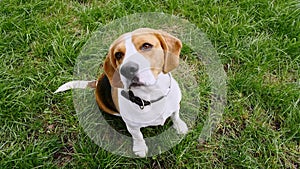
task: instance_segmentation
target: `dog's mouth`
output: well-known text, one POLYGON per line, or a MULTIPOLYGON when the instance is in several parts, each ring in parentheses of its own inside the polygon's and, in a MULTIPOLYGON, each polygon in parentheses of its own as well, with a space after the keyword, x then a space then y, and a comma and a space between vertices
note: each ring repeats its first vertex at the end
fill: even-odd
POLYGON ((145 84, 143 83, 137 82, 139 83, 134 82, 136 83, 131 83, 129 87, 132 88, 132 87, 136 87, 145 86, 145 84))
POLYGON ((136 87, 145 86, 146 84, 140 81, 138 77, 136 75, 135 77, 131 79, 131 84, 130 82, 129 88, 136 87))

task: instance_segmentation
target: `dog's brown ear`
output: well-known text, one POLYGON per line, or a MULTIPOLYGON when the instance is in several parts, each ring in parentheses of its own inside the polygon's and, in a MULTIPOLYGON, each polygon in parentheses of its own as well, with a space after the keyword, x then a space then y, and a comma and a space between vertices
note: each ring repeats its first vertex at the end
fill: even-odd
POLYGON ((164 58, 163 73, 167 73, 171 71, 176 68, 179 64, 179 57, 182 46, 182 45, 181 41, 177 38, 163 31, 159 31, 159 38, 161 42, 161 45, 164 50, 165 54, 164 53, 164 58))
POLYGON ((112 87, 121 88, 123 87, 123 85, 121 81, 119 73, 117 71, 116 65, 113 63, 112 56, 111 52, 109 52, 106 57, 106 60, 105 58, 103 69, 104 67, 104 71, 109 80, 110 83, 112 87))

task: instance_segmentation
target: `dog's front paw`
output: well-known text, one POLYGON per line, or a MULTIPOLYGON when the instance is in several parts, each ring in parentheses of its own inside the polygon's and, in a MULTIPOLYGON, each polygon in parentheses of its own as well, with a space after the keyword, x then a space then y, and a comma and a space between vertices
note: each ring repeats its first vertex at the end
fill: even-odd
POLYGON ((178 134, 186 134, 188 132, 188 128, 185 122, 180 119, 178 119, 178 121, 177 119, 175 123, 174 121, 173 128, 175 128, 175 130, 176 130, 178 134))
POLYGON ((148 153, 148 148, 144 140, 134 140, 133 143, 133 150, 134 154, 140 157, 146 157, 147 151, 148 153))

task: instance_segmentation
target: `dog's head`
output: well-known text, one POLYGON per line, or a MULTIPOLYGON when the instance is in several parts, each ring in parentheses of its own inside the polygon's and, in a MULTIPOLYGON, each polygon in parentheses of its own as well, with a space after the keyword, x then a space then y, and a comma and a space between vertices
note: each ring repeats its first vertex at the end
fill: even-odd
POLYGON ((106 57, 104 65, 104 71, 110 82, 113 87, 123 88, 128 89, 132 87, 152 85, 155 84, 157 78, 160 73, 167 73, 174 69, 178 66, 179 62, 179 56, 182 45, 181 41, 173 36, 167 33, 162 31, 145 28, 141 28, 131 32, 122 35, 118 39, 113 42, 106 57))

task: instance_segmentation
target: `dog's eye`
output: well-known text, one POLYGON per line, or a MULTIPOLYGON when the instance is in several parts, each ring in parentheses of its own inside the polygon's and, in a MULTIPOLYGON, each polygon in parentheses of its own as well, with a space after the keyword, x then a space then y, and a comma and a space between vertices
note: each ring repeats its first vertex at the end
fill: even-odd
POLYGON ((117 60, 120 60, 123 56, 124 54, 121 52, 116 52, 114 55, 117 60))
POLYGON ((148 43, 144 43, 141 47, 140 49, 146 51, 152 49, 153 45, 148 43))

